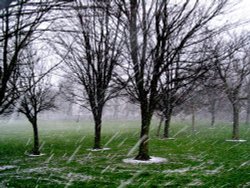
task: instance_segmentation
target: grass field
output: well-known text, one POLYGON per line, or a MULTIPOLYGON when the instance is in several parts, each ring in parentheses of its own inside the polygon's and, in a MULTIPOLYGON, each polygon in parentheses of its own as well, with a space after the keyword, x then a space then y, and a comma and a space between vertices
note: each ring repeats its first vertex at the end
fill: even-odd
POLYGON ((231 124, 223 124, 217 125, 215 129, 210 129, 205 123, 197 125, 197 132, 193 133, 191 131, 190 125, 185 123, 173 123, 171 126, 171 136, 175 135, 176 140, 163 140, 159 139, 155 136, 156 128, 156 122, 152 123, 150 145, 150 153, 152 156, 163 157, 167 159, 166 164, 124 164, 122 160, 136 155, 137 150, 129 156, 127 155, 138 141, 139 129, 139 122, 128 121, 120 122, 111 121, 103 124, 103 137, 102 142, 105 147, 110 147, 111 150, 100 152, 93 152, 86 150, 92 147, 93 137, 93 124, 89 122, 78 123, 74 122, 39 122, 40 133, 41 149, 45 155, 40 157, 29 157, 25 155, 32 147, 32 130, 29 122, 24 122, 0 123, 0 130, 0 187, 30 188, 51 187, 105 187, 109 188, 116 187, 143 187, 226 187, 230 188, 245 187, 250 187, 250 125, 241 125, 241 137, 249 141, 240 143, 225 142, 231 135, 231 124))

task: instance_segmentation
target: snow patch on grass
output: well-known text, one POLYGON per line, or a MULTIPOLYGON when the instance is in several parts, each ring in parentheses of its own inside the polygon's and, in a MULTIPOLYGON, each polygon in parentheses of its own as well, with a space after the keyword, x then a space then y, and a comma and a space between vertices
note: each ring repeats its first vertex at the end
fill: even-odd
POLYGON ((38 167, 36 168, 30 168, 22 170, 22 172, 27 173, 34 173, 43 174, 47 174, 48 172, 52 172, 59 173, 65 170, 65 168, 54 168, 42 167, 38 167))
POLYGON ((148 164, 159 163, 163 163, 167 162, 167 159, 159 157, 153 157, 152 155, 151 159, 145 161, 141 160, 137 160, 133 158, 123 159, 124 164, 125 163, 134 164, 148 164))
POLYGON ((0 166, 0 171, 2 171, 12 169, 17 168, 17 166, 11 165, 7 165, 3 166, 0 166))
POLYGON ((92 149, 86 149, 89 151, 94 151, 92 152, 99 151, 104 151, 112 149, 110 148, 104 148, 96 149, 90 148, 92 149))
POLYGON ((246 166, 250 166, 250 160, 248 161, 247 161, 243 163, 238 167, 240 168, 246 166))
POLYGON ((93 179, 93 177, 88 175, 86 175, 79 173, 73 173, 71 172, 66 175, 61 176, 61 178, 65 179, 66 180, 70 180, 71 182, 74 181, 80 181, 82 182, 93 179))
POLYGON ((199 174, 203 173, 201 174, 208 175, 214 175, 220 173, 221 171, 224 167, 223 165, 216 168, 217 169, 210 170, 206 170, 207 166, 206 168, 206 163, 203 163, 198 166, 193 166, 193 167, 191 166, 183 168, 173 169, 169 169, 162 171, 163 173, 171 175, 169 174, 185 174, 189 172, 197 171, 199 174))
POLYGON ((240 140, 230 139, 232 140, 228 139, 230 140, 226 140, 226 142, 246 142, 247 140, 238 139, 240 140))
MULTIPOLYGON (((94 179, 92 176, 86 175, 81 173, 77 173, 71 172, 70 173, 66 172, 67 170, 67 168, 51 168, 44 166, 46 167, 27 168, 22 170, 17 173, 5 174, 5 176, 9 178, 8 183, 12 178, 16 179, 27 180, 33 179, 37 179, 37 182, 41 181, 46 182, 48 182, 54 184, 70 186, 72 183, 73 182, 82 182, 94 179), (34 176, 31 174, 35 174, 39 175, 39 179, 38 179, 34 176)), ((0 184, 1 186, 1 182, 0 184)))
POLYGON ((160 138, 160 140, 175 140, 177 138, 171 137, 167 138, 160 138))
POLYGON ((203 163, 197 166, 190 166, 183 168, 173 169, 169 169, 162 171, 163 173, 168 174, 185 174, 185 173, 197 170, 204 170, 202 169, 206 168, 205 163, 203 163))
POLYGON ((250 182, 248 182, 241 187, 245 188, 249 188, 250 186, 250 182))
POLYGON ((185 173, 192 170, 190 167, 186 167, 188 168, 173 169, 164 170, 163 173, 169 174, 176 173, 182 173, 180 174, 185 173))
POLYGON ((32 154, 27 154, 29 153, 25 154, 30 157, 40 157, 45 155, 46 154, 42 153, 38 155, 32 154))
POLYGON ((173 186, 177 184, 173 181, 168 181, 170 182, 166 182, 164 185, 165 187, 169 186, 173 186))
POLYGON ((225 166, 221 166, 213 170, 205 170, 205 174, 210 175, 212 175, 217 174, 221 172, 221 169, 225 168, 223 167, 225 166))
POLYGON ((193 181, 186 185, 190 187, 198 186, 202 186, 204 184, 201 180, 197 179, 194 179, 193 181))

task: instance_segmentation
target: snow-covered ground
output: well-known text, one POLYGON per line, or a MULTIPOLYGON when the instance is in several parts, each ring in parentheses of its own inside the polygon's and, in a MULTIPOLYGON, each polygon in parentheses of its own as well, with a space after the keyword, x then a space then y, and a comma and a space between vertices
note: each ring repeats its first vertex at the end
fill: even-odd
POLYGON ((42 153, 38 155, 31 154, 27 154, 27 156, 32 157, 40 157, 45 155, 46 154, 42 153))
POLYGON ((130 158, 124 159, 123 160, 124 163, 137 164, 141 163, 142 164, 148 164, 159 163, 163 163, 167 162, 167 159, 159 157, 154 157, 152 156, 150 160, 145 161, 141 160, 135 160, 134 158, 130 158))
POLYGON ((240 140, 229 139, 225 141, 230 142, 246 142, 248 140, 238 139, 240 140))
POLYGON ((3 165, 5 166, 0 166, 0 171, 2 171, 12 169, 17 168, 17 166, 11 165, 3 165))
POLYGON ((99 151, 103 151, 110 150, 112 148, 107 148, 95 149, 91 148, 86 150, 90 151, 94 151, 92 152, 99 151))
MULTIPOLYGON (((66 187, 70 186, 73 182, 77 181, 78 182, 83 182, 88 181, 93 179, 95 177, 81 173, 77 173, 73 172, 73 169, 71 170, 72 172, 66 172, 70 169, 64 168, 50 168, 46 166, 42 166, 42 167, 19 169, 18 172, 9 173, 2 173, 1 176, 5 176, 9 179, 1 182, 0 183, 0 187, 1 187, 3 183, 8 183, 6 182, 11 181, 11 178, 26 180, 31 179, 37 179, 38 184, 39 182, 40 181, 44 181, 60 185, 65 185, 65 187, 66 187), (36 177, 32 177, 31 174, 36 174, 40 176, 38 179, 36 177)), ((8 165, 10 166, 0 166, 0 171, 10 169, 17 168, 17 166, 12 166, 8 165)))

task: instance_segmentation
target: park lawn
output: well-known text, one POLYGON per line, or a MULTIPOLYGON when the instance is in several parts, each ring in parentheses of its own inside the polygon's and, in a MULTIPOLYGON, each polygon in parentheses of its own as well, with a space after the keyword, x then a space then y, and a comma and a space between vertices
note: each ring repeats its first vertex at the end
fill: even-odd
POLYGON ((250 187, 250 125, 241 125, 241 137, 249 141, 242 143, 225 142, 226 139, 230 139, 231 133, 231 124, 222 123, 217 125, 215 129, 210 129, 207 123, 201 123, 196 126, 197 131, 194 134, 189 123, 172 123, 171 128, 171 135, 175 136, 176 140, 164 140, 160 139, 155 136, 157 122, 153 122, 151 127, 150 148, 150 154, 154 156, 166 158, 167 162, 163 164, 125 164, 122 160, 126 158, 130 158, 136 156, 137 150, 132 150, 138 140, 140 127, 138 121, 104 121, 102 142, 105 148, 110 146, 111 150, 95 152, 86 150, 92 147, 93 139, 93 123, 88 121, 82 122, 78 122, 63 121, 59 122, 53 121, 49 122, 43 121, 39 122, 40 140, 42 147, 42 152, 46 155, 39 157, 30 157, 25 155, 32 147, 32 130, 31 126, 28 122, 18 121, 13 122, 0 122, 0 128, 0 187, 28 188, 53 187, 105 187, 109 188, 114 187, 188 187, 250 187), (1 167, 9 167, 9 169, 1 169, 1 167), (131 156, 127 155, 131 152, 131 156))

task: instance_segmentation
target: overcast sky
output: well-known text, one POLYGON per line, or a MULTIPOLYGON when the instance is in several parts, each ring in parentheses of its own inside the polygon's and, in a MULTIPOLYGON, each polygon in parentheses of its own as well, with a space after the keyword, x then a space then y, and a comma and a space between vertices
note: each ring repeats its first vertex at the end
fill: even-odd
MULTIPOLYGON (((250 0, 241 0, 241 3, 238 4, 234 7, 235 11, 231 14, 225 18, 226 20, 231 21, 235 21, 239 19, 243 21, 243 20, 246 21, 248 20, 249 22, 250 20, 250 0)), ((250 22, 248 24, 242 25, 241 29, 246 29, 250 30, 250 22)))
POLYGON ((243 17, 250 19, 250 0, 242 0, 242 2, 240 3, 238 11, 237 11, 240 17, 245 18, 243 17))

